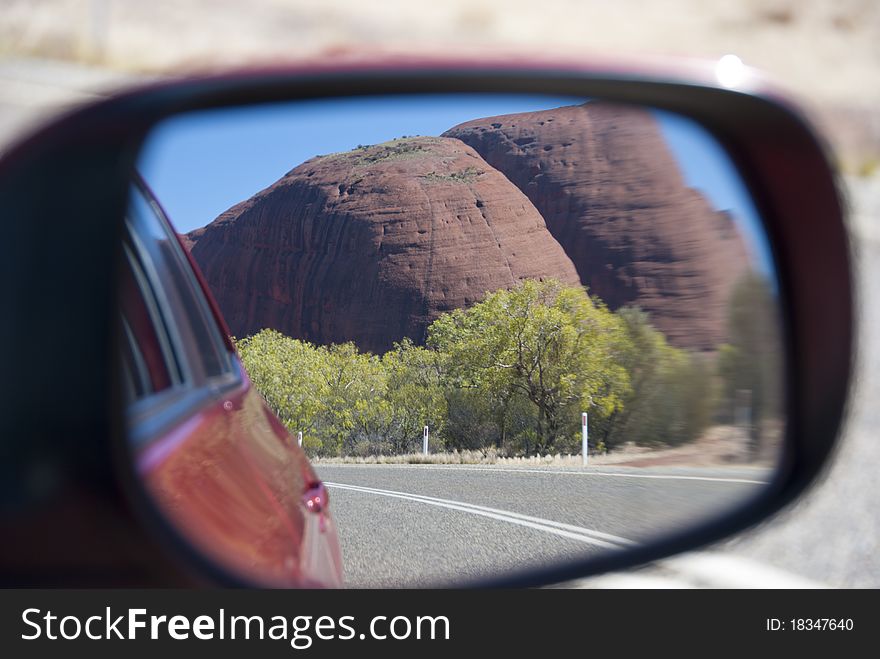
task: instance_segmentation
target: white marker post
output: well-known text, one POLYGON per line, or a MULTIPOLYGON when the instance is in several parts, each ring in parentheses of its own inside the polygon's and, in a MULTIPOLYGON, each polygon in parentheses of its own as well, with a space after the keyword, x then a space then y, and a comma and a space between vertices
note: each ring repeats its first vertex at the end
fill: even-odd
POLYGON ((582 446, 583 464, 584 466, 588 465, 588 416, 586 412, 582 412, 582 446))
POLYGON ((428 456, 429 452, 428 444, 429 434, 429 427, 426 425, 423 430, 423 454, 428 456))
POLYGON ((303 435, 302 431, 299 431, 298 434, 298 446, 301 447, 302 447, 303 443, 303 435))

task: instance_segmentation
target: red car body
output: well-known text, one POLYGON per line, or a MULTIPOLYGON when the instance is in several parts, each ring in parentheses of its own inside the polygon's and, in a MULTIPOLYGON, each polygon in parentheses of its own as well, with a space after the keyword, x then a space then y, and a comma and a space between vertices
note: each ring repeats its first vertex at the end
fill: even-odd
POLYGON ((121 307, 128 343, 126 350, 141 380, 129 397, 129 429, 136 468, 149 499, 185 543, 227 573, 238 575, 244 582, 271 587, 341 587, 342 562, 335 526, 328 508, 327 494, 303 451, 253 387, 235 352, 224 323, 201 275, 158 205, 144 185, 135 185, 132 192, 141 209, 129 213, 152 215, 145 220, 129 221, 128 266, 124 274, 121 307), (188 305, 200 307, 202 314, 175 314, 181 307, 169 296, 177 294, 160 290, 163 264, 150 262, 153 255, 169 258, 181 271, 174 283, 191 291, 188 305), (200 346, 186 346, 199 336, 171 326, 195 322, 207 323, 200 332, 214 343, 214 354, 200 346), (211 368, 196 364, 181 369, 171 352, 184 353, 183 360, 199 360, 204 353, 220 365, 217 375, 205 375, 211 368), (152 240, 163 249, 153 252, 145 244, 152 240))
POLYGON ((326 507, 326 493, 303 452, 268 408, 242 371, 242 385, 170 429, 137 454, 138 468, 151 495, 177 528, 203 552, 238 574, 246 574, 259 584, 286 587, 339 587, 342 583, 341 560, 334 523, 326 507))

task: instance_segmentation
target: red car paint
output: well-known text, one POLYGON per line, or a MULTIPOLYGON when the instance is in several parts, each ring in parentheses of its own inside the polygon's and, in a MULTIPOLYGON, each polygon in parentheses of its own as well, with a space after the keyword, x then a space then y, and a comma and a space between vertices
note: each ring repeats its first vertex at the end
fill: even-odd
POLYGON ((279 423, 269 421, 274 418, 243 372, 243 384, 149 444, 138 454, 138 466, 147 487, 166 516, 200 551, 222 564, 262 585, 286 587, 341 587, 342 565, 334 522, 327 509, 311 510, 305 497, 320 483, 305 455, 279 423))
MULTIPOLYGON (((327 505, 326 491, 301 448, 253 387, 228 338, 227 330, 196 266, 187 253, 187 263, 212 311, 211 322, 215 322, 239 374, 233 386, 215 391, 135 449, 137 472, 158 510, 176 532, 213 563, 253 584, 272 587, 341 587, 343 578, 341 557, 335 525, 327 505), (315 505, 316 495, 321 505, 315 505)), ((123 314, 140 350, 153 384, 167 382, 168 376, 159 356, 162 350, 148 315, 144 312, 132 277, 123 286, 123 314)))

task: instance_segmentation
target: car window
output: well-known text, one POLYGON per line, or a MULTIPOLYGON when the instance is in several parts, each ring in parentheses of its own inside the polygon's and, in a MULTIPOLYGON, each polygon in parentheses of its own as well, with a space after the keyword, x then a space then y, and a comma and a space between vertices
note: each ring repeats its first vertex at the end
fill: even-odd
POLYGON ((152 436, 163 423, 169 423, 225 386, 238 382, 238 371, 207 301, 178 240, 158 204, 140 186, 134 185, 126 223, 125 266, 120 285, 123 339, 122 344, 123 384, 129 407, 133 436, 152 436))
POLYGON ((194 276, 190 265, 176 237, 172 233, 157 204, 148 198, 140 188, 135 186, 129 216, 129 222, 134 240, 144 262, 147 274, 159 292, 158 297, 165 313, 174 318, 172 333, 181 346, 191 357, 189 366, 194 370, 189 374, 196 382, 223 375, 231 370, 229 356, 207 303, 194 276))
POLYGON ((168 339, 166 330, 155 301, 137 258, 127 244, 125 251, 125 265, 122 275, 120 297, 123 331, 122 350, 126 399, 129 403, 169 389, 175 381, 180 383, 179 369, 168 339))

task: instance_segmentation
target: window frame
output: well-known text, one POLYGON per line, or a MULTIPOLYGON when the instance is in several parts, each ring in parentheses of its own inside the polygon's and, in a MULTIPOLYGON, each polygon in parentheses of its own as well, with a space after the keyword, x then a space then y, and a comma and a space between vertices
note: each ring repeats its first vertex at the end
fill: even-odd
POLYGON ((128 210, 125 221, 126 233, 126 267, 132 268, 136 286, 142 297, 162 349, 163 359, 171 380, 171 386, 148 394, 129 402, 125 410, 129 440, 137 448, 150 442, 243 383, 241 367, 233 352, 229 350, 203 289, 168 218, 143 181, 137 178, 130 188, 128 210), (199 323, 219 361, 219 373, 206 371, 202 348, 196 342, 197 333, 193 323, 199 323), (167 249, 163 251, 164 263, 156 258, 156 252, 147 243, 155 232, 147 229, 149 222, 155 223, 160 235, 159 239, 167 241, 167 249), (176 283, 172 268, 176 268, 182 276, 184 291, 176 283))

